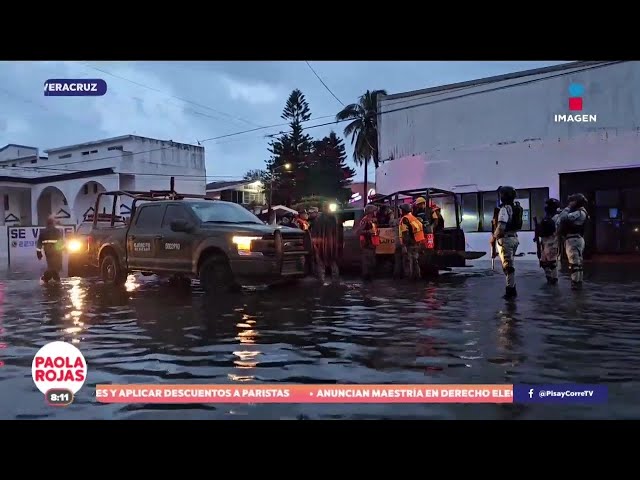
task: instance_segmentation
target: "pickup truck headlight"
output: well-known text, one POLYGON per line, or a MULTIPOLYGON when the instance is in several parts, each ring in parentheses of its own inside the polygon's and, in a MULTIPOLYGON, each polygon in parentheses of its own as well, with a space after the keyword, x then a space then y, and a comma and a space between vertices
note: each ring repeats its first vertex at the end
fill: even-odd
POLYGON ((66 246, 69 253, 76 253, 80 251, 83 247, 83 243, 76 239, 72 239, 67 242, 66 246))
POLYGON ((252 242, 255 240, 260 240, 262 237, 240 236, 234 236, 231 241, 236 245, 239 255, 243 255, 247 256, 249 255, 260 256, 263 254, 260 252, 252 252, 252 242))

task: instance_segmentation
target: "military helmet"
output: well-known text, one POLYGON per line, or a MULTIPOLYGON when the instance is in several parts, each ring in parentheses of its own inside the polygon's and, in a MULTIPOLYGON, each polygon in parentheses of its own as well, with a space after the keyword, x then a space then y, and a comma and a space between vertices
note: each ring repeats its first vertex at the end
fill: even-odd
POLYGON ((502 203, 509 203, 514 201, 517 196, 517 193, 514 187, 508 186, 500 186, 498 189, 499 198, 502 203))
POLYGON ((551 215, 556 214, 561 205, 560 201, 554 198, 549 198, 545 203, 545 209, 544 207, 545 212, 551 215))
POLYGON ((586 207, 588 202, 586 197, 581 193, 577 193, 570 195, 568 198, 568 202, 571 202, 575 201, 577 205, 578 208, 585 207, 586 207))
POLYGON ((367 214, 376 212, 378 209, 378 207, 377 206, 373 204, 368 204, 370 205, 366 205, 364 209, 364 213, 367 214))
POLYGON ((400 209, 403 214, 411 213, 412 209, 410 204, 406 203, 399 205, 399 207, 400 209))

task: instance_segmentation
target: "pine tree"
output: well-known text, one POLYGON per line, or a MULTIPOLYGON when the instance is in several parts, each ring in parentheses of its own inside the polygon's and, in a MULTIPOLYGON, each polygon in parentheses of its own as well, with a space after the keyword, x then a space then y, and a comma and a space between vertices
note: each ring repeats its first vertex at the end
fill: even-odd
POLYGON ((296 89, 291 92, 283 110, 282 118, 289 121, 290 131, 282 134, 270 143, 269 150, 271 157, 267 162, 268 179, 273 180, 272 184, 273 190, 273 204, 281 203, 290 206, 293 202, 302 197, 307 189, 308 179, 308 161, 312 151, 312 139, 309 135, 304 133, 302 123, 311 118, 310 109, 305 97, 300 90, 296 89), (290 164, 290 170, 285 169, 286 164, 290 164))
POLYGON ((334 198, 340 202, 345 202, 351 197, 351 191, 349 187, 355 174, 355 170, 347 166, 346 162, 347 156, 343 141, 332 131, 329 135, 320 140, 313 142, 313 152, 308 166, 309 176, 311 180, 307 194, 334 198))

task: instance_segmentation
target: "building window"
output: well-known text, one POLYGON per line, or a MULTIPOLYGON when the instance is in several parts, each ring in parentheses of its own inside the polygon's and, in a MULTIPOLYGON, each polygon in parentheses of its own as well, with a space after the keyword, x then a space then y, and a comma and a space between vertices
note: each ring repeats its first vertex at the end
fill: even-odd
POLYGON ((123 150, 123 146, 119 145, 121 146, 114 146, 108 147, 107 151, 112 151, 116 150, 121 151, 123 150))
POLYGON ((99 184, 95 183, 93 185, 93 193, 96 194, 98 193, 98 185, 99 184))
POLYGON ((84 195, 88 195, 89 191, 88 186, 88 184, 85 184, 83 187, 83 191, 84 195))
POLYGON ((234 203, 243 204, 244 202, 244 192, 235 190, 232 193, 232 200, 234 203))
POLYGON ((72 154, 68 153, 70 154, 66 154, 58 156, 59 159, 64 159, 71 158, 72 154))
POLYGON ((531 226, 533 230, 533 218, 537 217, 539 223, 545 215, 544 209, 546 200, 549 198, 549 188, 537 188, 535 189, 530 189, 530 196, 531 212, 530 214, 532 223, 531 226))
POLYGON ((90 151, 86 151, 82 152, 82 155, 85 156, 90 154, 90 151))
POLYGON ((460 203, 462 215, 461 222, 461 227, 464 232, 475 232, 479 231, 479 194, 475 192, 460 195, 460 203))
POLYGON ((37 163, 37 159, 32 159, 31 162, 33 164, 37 163))
POLYGON ((492 222, 494 214, 494 209, 499 205, 498 194, 494 190, 489 192, 482 192, 481 194, 482 216, 481 231, 488 232, 492 232, 492 222))
MULTIPOLYGON (((533 228, 533 218, 536 217, 540 220, 544 215, 544 203, 549 197, 549 188, 516 189, 518 194, 516 199, 523 208, 523 224, 522 231, 531 231, 533 228)), ((499 205, 498 195, 496 191, 491 191, 487 192, 480 192, 482 209, 481 227, 480 231, 488 232, 492 232, 492 221, 494 213, 494 209, 499 205)))
POLYGON ((66 198, 67 197, 63 197, 63 204, 64 206, 68 206, 68 202, 66 198))
POLYGON ((90 151, 90 154, 93 154, 98 152, 98 150, 94 150, 90 151))
POLYGON ((9 196, 10 195, 6 194, 4 196, 4 208, 5 212, 9 210, 10 208, 9 196))

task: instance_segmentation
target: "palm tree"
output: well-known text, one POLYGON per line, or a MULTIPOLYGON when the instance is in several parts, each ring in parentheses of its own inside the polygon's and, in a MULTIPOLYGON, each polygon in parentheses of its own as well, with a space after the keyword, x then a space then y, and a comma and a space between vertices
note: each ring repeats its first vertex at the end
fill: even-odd
POLYGON ((336 121, 341 121, 352 120, 344 129, 345 138, 351 136, 351 143, 354 147, 353 158, 357 166, 364 166, 364 175, 365 179, 363 196, 365 205, 367 204, 368 184, 368 163, 373 159, 375 169, 379 164, 377 125, 377 100, 378 96, 387 94, 385 90, 377 90, 371 91, 367 90, 359 99, 357 103, 346 105, 336 116, 336 121))

